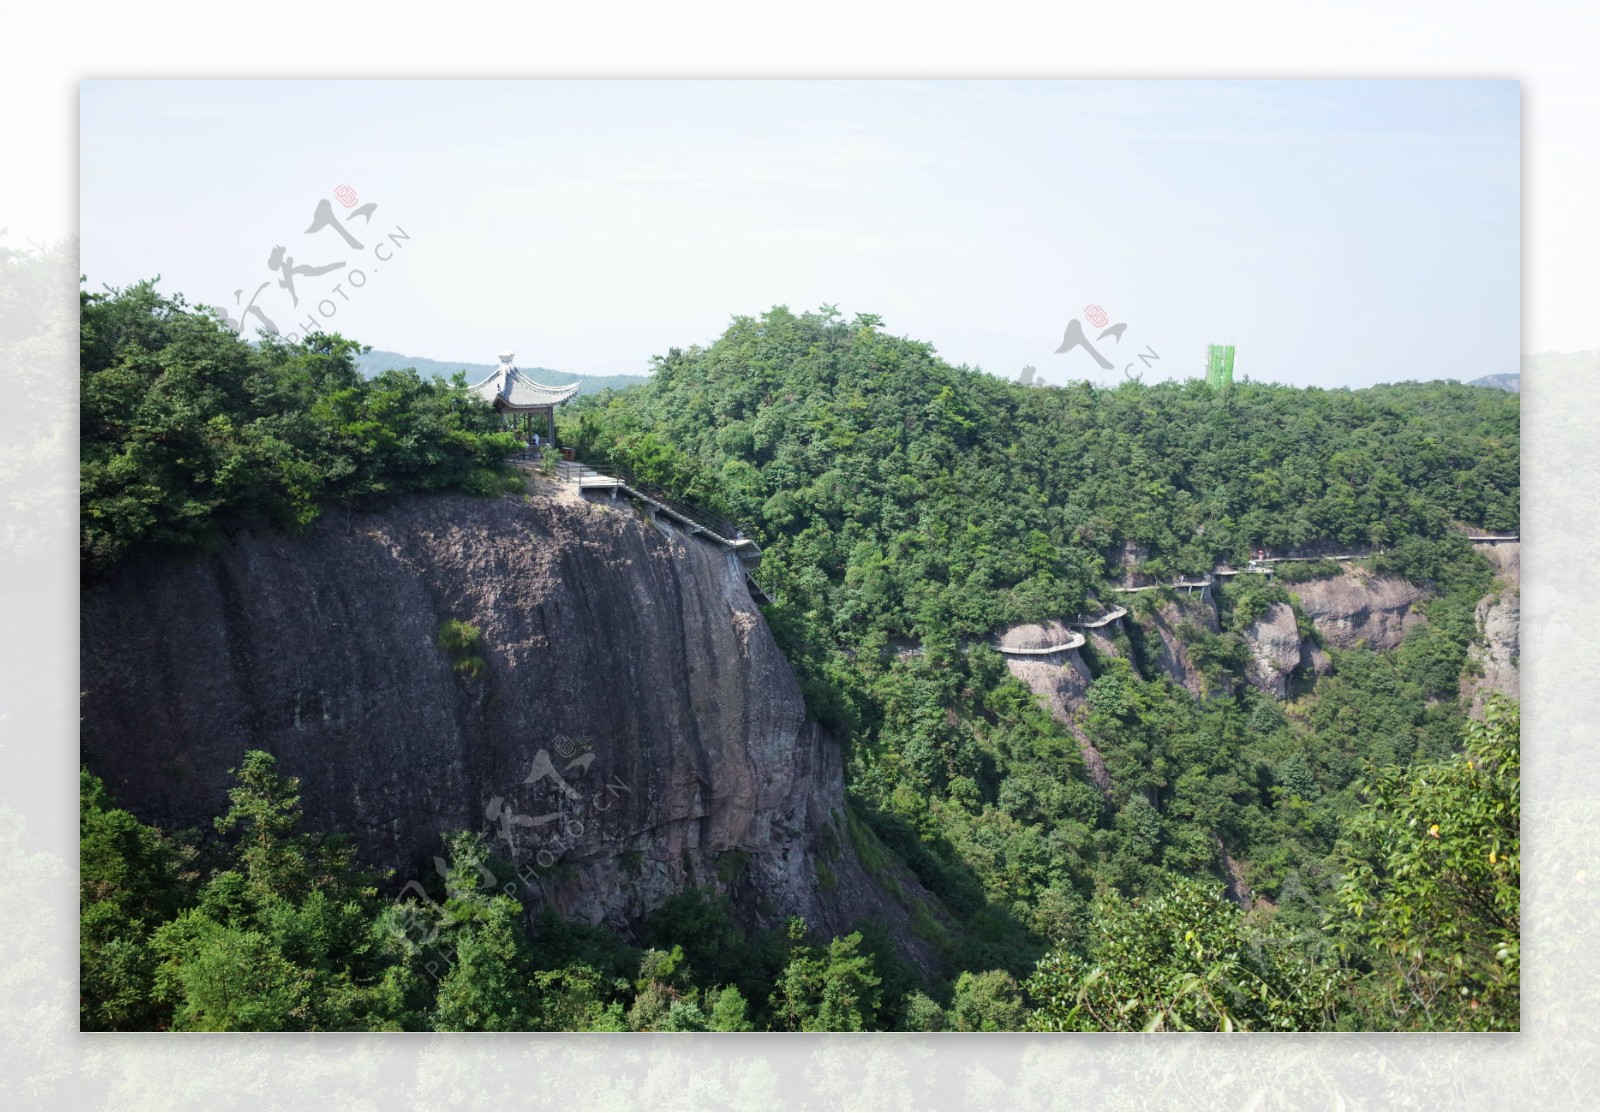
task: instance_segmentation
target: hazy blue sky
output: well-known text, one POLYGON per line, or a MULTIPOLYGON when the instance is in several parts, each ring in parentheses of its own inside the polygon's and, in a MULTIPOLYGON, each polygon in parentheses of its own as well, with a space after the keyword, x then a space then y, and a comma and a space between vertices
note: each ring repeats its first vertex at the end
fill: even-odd
POLYGON ((756 314, 775 304, 881 314, 889 331, 931 342, 946 359, 1011 377, 1031 363, 1046 381, 1119 379, 1080 350, 1055 356, 1065 325, 1093 302, 1128 329, 1101 349, 1120 368, 1139 352, 1157 353, 1146 379, 1199 374, 1207 341, 1237 344, 1237 374, 1300 384, 1343 385, 1516 371, 1519 347, 1519 92, 1515 82, 563 82, 85 82, 81 97, 81 265, 92 289, 160 274, 163 288, 231 308, 240 288, 284 330, 302 330, 308 314, 369 345, 437 359, 485 362, 509 346, 521 362, 586 373, 645 373, 650 355, 715 338, 734 314, 756 314), (267 263, 278 245, 301 267, 346 262, 341 271, 295 276, 298 310, 267 263), (322 199, 362 248, 351 248, 333 227, 306 232, 322 199), (334 197, 341 184, 358 194, 353 207, 334 197))

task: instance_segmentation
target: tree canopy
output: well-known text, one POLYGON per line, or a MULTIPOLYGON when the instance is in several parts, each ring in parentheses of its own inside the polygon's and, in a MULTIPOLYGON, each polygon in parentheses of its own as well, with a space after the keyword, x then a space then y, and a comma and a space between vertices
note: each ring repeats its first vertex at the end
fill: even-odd
POLYGON ((503 490, 502 461, 517 445, 493 411, 466 391, 463 378, 443 382, 408 371, 387 371, 368 381, 355 367, 360 346, 337 335, 315 334, 293 345, 271 336, 251 345, 228 330, 214 315, 157 292, 153 281, 116 291, 81 294, 80 510, 84 570, 98 575, 135 548, 181 550, 205 545, 234 530, 257 527, 304 528, 328 505, 361 505, 410 491, 460 489, 485 494, 503 490))

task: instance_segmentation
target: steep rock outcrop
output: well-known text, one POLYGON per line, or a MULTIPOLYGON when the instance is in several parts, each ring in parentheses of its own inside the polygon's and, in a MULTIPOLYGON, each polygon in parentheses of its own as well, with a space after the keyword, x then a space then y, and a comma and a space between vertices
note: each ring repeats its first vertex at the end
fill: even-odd
POLYGON ((1083 634, 1074 627, 1056 619, 1036 624, 1021 624, 1005 630, 995 641, 996 648, 1003 653, 1012 653, 1024 655, 1036 655, 1048 650, 1081 646, 1085 640, 1083 634))
POLYGON ((1246 664, 1246 679, 1252 684, 1279 699, 1287 698, 1289 675, 1301 664, 1302 642, 1293 608, 1284 603, 1272 603, 1264 614, 1245 629, 1242 636, 1251 655, 1246 664))
POLYGON ((1494 590, 1479 601, 1476 611, 1479 636, 1469 651, 1469 667, 1461 685, 1461 693, 1473 718, 1481 718, 1485 701, 1492 692, 1520 700, 1520 542, 1474 543, 1475 550, 1486 558, 1496 570, 1497 580, 1494 590))
POLYGON ((1485 558, 1495 570, 1497 578, 1508 584, 1520 585, 1520 541, 1494 541, 1492 542, 1474 542, 1473 549, 1485 558))
POLYGON ((626 925, 688 885, 719 885, 763 923, 796 913, 827 931, 876 915, 924 969, 935 961, 901 903, 929 900, 911 876, 897 872, 898 901, 863 870, 846 835, 840 749, 805 713, 798 683, 747 593, 736 559, 715 546, 640 519, 627 505, 442 496, 410 499, 381 514, 327 514, 306 537, 240 536, 205 558, 134 564, 83 593, 81 617, 82 757, 140 817, 172 828, 200 824, 224 809, 228 772, 251 747, 276 754, 282 771, 300 777, 308 827, 353 834, 366 860, 411 878, 440 848, 439 835, 461 829, 483 830, 499 852, 524 865, 535 900, 592 923, 626 925), (481 671, 463 670, 435 642, 446 619, 469 621, 481 631, 481 671))
POLYGON ((1302 641, 1300 667, 1314 674, 1327 674, 1333 671, 1331 658, 1325 651, 1314 639, 1307 637, 1302 641))
MULTIPOLYGON (((1115 636, 1117 623, 1113 622, 1105 626, 1092 628, 1085 631, 1089 647, 1096 657, 1109 660, 1124 657, 1123 648, 1116 643, 1115 636)), ((1138 672, 1136 663, 1130 661, 1130 665, 1138 672)), ((1124 621, 1120 618, 1117 622, 1124 621)))
MULTIPOLYGON (((1093 677, 1076 648, 1042 655, 1007 653, 1002 649, 1008 670, 1028 687, 1044 704, 1056 720, 1066 726, 1077 741, 1084 765, 1092 781, 1104 792, 1110 790, 1110 779, 1102 755, 1090 740, 1082 726, 1088 687, 1093 677)), ((1016 627, 1002 634, 1001 647, 1043 648, 1065 642, 1050 640, 1071 629, 1058 624, 1016 627), (1049 626, 1060 626, 1060 630, 1050 630, 1049 626)))
POLYGON ((1424 590, 1406 581, 1393 578, 1368 576, 1351 569, 1341 575, 1290 586, 1288 590, 1296 597, 1302 610, 1315 627, 1324 644, 1347 649, 1365 643, 1373 650, 1389 650, 1399 645, 1406 630, 1424 619, 1411 608, 1427 594, 1424 590))
POLYGON ((1485 701, 1492 692, 1516 700, 1520 698, 1520 590, 1516 587, 1507 587, 1480 600, 1476 610, 1479 638, 1470 648, 1468 674, 1462 681, 1462 697, 1467 700, 1470 714, 1475 718, 1481 718, 1485 701))
POLYGON ((1215 634, 1219 632, 1218 615, 1211 592, 1209 587, 1199 594, 1165 601, 1139 620, 1146 632, 1147 657, 1153 657, 1155 668, 1195 696, 1205 695, 1204 681, 1191 658, 1187 644, 1180 632, 1188 625, 1215 634), (1156 644, 1150 645, 1152 633, 1156 644))
POLYGON ((1121 571, 1121 581, 1118 586, 1131 587, 1142 587, 1158 583, 1157 578, 1142 570, 1149 557, 1148 549, 1138 545, 1132 541, 1125 541, 1117 558, 1121 571))

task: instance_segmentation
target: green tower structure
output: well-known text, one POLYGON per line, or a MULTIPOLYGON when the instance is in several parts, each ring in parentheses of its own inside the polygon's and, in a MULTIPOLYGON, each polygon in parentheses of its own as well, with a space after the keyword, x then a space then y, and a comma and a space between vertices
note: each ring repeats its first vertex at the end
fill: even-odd
POLYGON ((1231 384, 1233 379, 1235 345, 1209 344, 1207 350, 1207 371, 1206 376, 1208 384, 1214 387, 1223 387, 1231 384))

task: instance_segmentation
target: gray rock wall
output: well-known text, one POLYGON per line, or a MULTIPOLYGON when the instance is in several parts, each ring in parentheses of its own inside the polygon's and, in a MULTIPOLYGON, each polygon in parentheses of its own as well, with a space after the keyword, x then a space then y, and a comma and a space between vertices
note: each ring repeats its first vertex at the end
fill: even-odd
POLYGON ((1183 595, 1173 601, 1165 601, 1142 621, 1147 633, 1147 647, 1155 650, 1155 665, 1165 675, 1195 696, 1205 695, 1204 681, 1192 660, 1186 642, 1179 633, 1187 624, 1216 635, 1219 631, 1217 612, 1211 589, 1207 589, 1195 595, 1183 595), (1153 633, 1155 645, 1150 645, 1150 637, 1153 633))
POLYGON ((1413 605, 1427 595, 1422 588, 1401 579, 1365 575, 1347 570, 1343 575, 1289 586, 1288 590, 1295 596, 1307 618, 1311 620, 1324 643, 1339 648, 1353 648, 1364 643, 1373 650, 1389 650, 1399 645, 1407 628, 1424 619, 1412 611, 1413 605))
POLYGON ((1481 717, 1486 698, 1493 692, 1520 700, 1520 544, 1516 542, 1476 543, 1475 550, 1485 556, 1496 570, 1497 580, 1494 590, 1479 601, 1476 612, 1479 636, 1470 650, 1470 661, 1478 674, 1463 678, 1461 692, 1473 717, 1481 717))
POLYGON ((1279 699, 1287 697, 1289 675, 1301 664, 1302 642, 1293 609, 1286 603, 1272 603, 1265 614, 1242 631, 1251 658, 1246 662, 1246 680, 1279 699))
POLYGON ((241 536, 204 558, 135 564, 84 593, 81 616, 82 757, 127 808, 168 828, 204 824, 225 808, 229 771, 251 747, 276 754, 281 771, 300 777, 308 828, 350 833, 367 861, 414 877, 441 849, 441 833, 482 829, 513 860, 540 868, 537 897, 591 923, 626 924, 688 885, 718 885, 770 922, 795 912, 827 931, 878 915, 925 969, 934 961, 930 946, 912 934, 905 905, 927 895, 895 865, 898 901, 861 868, 846 833, 839 746, 806 717, 798 683, 743 585, 739 566, 724 550, 643 520, 628 507, 533 499, 410 498, 384 514, 327 514, 304 538, 241 536), (467 676, 436 643, 441 624, 453 617, 482 630, 481 675, 467 676))
MULTIPOLYGON (((1041 701, 1056 720, 1066 726, 1077 741, 1086 771, 1103 793, 1110 790, 1110 779, 1102 755, 1089 739, 1082 725, 1086 702, 1087 689, 1092 680, 1089 669, 1076 648, 1046 655, 1007 655, 1005 659, 1009 672, 1023 682, 1041 701)), ((1022 641, 1022 635, 1016 632, 1035 628, 1015 628, 1002 637, 1003 641, 1022 641)))

